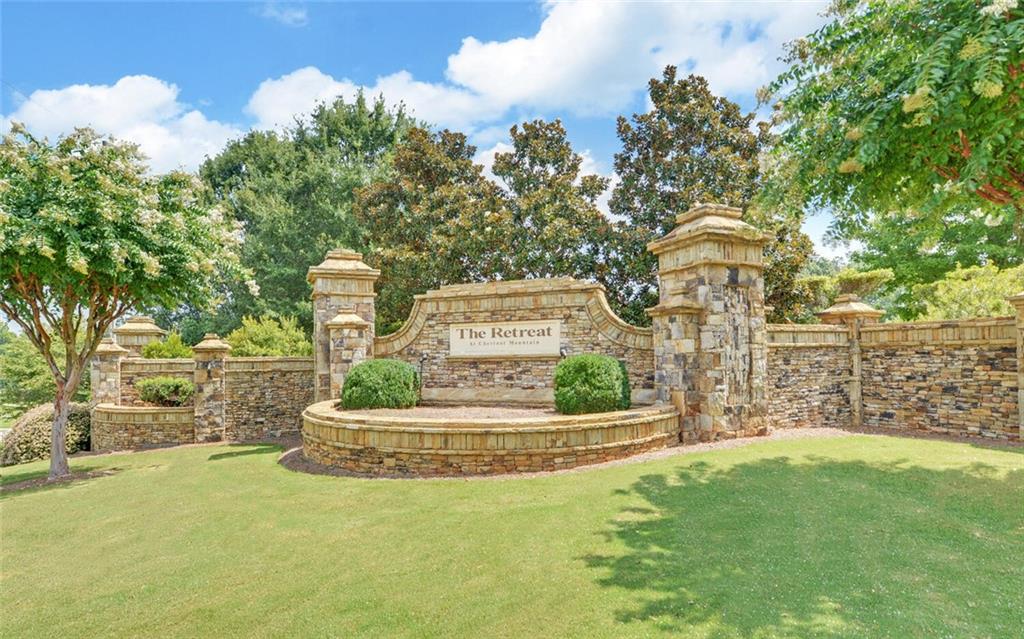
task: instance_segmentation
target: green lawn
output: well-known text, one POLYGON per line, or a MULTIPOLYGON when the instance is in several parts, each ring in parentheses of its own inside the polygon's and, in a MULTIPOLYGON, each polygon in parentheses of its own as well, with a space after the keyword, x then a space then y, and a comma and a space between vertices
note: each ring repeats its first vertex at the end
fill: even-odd
MULTIPOLYGON (((77 459, 73 468, 117 471, 78 483, 3 494, 1 504, 0 636, 6 637, 660 637, 1017 637, 1024 621, 1024 455, 1021 450, 992 450, 959 443, 858 436, 848 438, 777 441, 555 476, 479 481, 385 481, 302 475, 277 466, 278 448, 256 445, 203 447, 77 459)), ((4 483, 44 473, 43 464, 4 469, 4 483)))

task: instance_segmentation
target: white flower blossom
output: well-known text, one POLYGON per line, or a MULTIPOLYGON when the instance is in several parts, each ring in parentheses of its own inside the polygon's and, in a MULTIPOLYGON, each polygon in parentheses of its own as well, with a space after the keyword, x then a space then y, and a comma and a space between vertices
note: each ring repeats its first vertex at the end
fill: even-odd
POLYGON ((250 279, 245 282, 245 283, 251 295, 258 298, 260 291, 260 287, 254 280, 250 279))
POLYGON ((147 253, 143 252, 140 257, 143 264, 143 269, 146 274, 151 277, 155 277, 159 276, 162 270, 162 267, 157 258, 152 256, 147 253))
POLYGON ((979 12, 983 15, 992 16, 998 16, 1018 7, 1018 0, 993 0, 991 4, 982 8, 979 12))
POLYGON ((84 275, 88 274, 88 261, 82 256, 80 255, 69 260, 69 266, 74 270, 84 275))
POLYGON ((996 214, 990 214, 984 219, 984 224, 989 227, 996 227, 1001 225, 1002 221, 1000 216, 996 214))

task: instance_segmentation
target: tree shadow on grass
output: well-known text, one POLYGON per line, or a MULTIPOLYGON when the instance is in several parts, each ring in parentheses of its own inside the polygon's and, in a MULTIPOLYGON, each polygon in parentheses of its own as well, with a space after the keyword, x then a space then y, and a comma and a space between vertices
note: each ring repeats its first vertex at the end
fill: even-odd
POLYGON ((108 467, 104 468, 98 465, 76 465, 72 468, 72 472, 69 477, 53 481, 47 481, 48 469, 27 471, 26 470, 10 472, 5 468, 3 472, 3 481, 0 485, 0 495, 4 496, 31 490, 35 492, 51 489, 68 488, 87 480, 113 475, 124 469, 117 467, 108 467))
POLYGON ((231 444, 229 448, 235 449, 228 452, 217 453, 209 456, 208 460, 212 461, 254 455, 261 455, 273 453, 281 453, 282 447, 276 444, 231 444))
POLYGON ((1021 496, 1024 491, 1024 470, 1002 471, 980 463, 949 470, 926 469, 907 462, 871 463, 815 457, 778 457, 718 470, 699 460, 667 474, 642 476, 625 494, 641 502, 621 511, 604 534, 622 552, 582 557, 588 566, 600 572, 599 585, 634 593, 636 604, 615 613, 620 623, 642 622, 661 631, 715 637, 814 637, 1013 636, 1020 630, 1019 584, 1024 582, 1021 496))

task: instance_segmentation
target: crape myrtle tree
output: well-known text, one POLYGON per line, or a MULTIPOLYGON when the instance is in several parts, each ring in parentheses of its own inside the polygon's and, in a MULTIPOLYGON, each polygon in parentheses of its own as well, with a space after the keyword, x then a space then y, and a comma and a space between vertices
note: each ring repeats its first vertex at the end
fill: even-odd
POLYGON ((1024 8, 1015 0, 835 0, 829 10, 831 21, 813 34, 789 44, 788 69, 760 93, 761 102, 774 102, 775 121, 781 128, 781 143, 771 157, 766 202, 830 208, 836 217, 835 232, 840 236, 856 240, 864 224, 874 224, 879 216, 910 216, 931 218, 918 227, 936 230, 922 241, 932 241, 948 216, 962 216, 969 210, 975 219, 987 219, 991 228, 1011 227, 1018 254, 1024 250, 1024 8))
MULTIPOLYGON (((759 158, 774 140, 764 124, 755 125, 753 113, 744 113, 737 104, 712 93, 705 78, 693 75, 678 79, 676 67, 667 65, 661 77, 649 81, 650 111, 619 118, 617 127, 622 149, 615 157, 615 168, 620 180, 609 201, 611 212, 624 220, 618 238, 619 249, 611 255, 612 267, 609 290, 614 305, 628 321, 638 324, 650 324, 645 309, 657 303, 657 259, 646 250, 646 245, 674 229, 676 216, 699 202, 715 202, 746 209, 761 187, 759 158)), ((800 214, 787 215, 780 209, 763 208, 746 212, 748 221, 769 231, 775 238, 766 250, 766 300, 781 318, 801 303, 793 297, 793 281, 813 249, 810 239, 800 231, 800 214)))
POLYGON ((87 370, 88 360, 111 325, 131 308, 159 306, 172 307, 184 302, 200 306, 208 302, 215 273, 238 269, 234 254, 240 233, 216 208, 203 205, 200 181, 179 171, 158 177, 148 176, 145 161, 136 146, 102 137, 88 129, 77 129, 52 145, 29 134, 23 127, 15 123, 0 144, 0 311, 22 331, 45 360, 55 386, 49 478, 56 479, 70 474, 64 443, 70 402, 87 370))

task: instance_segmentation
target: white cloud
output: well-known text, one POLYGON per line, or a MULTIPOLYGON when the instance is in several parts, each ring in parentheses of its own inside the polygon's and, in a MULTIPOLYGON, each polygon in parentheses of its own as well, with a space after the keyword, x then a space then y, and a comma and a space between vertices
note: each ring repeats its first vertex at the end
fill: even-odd
POLYGON ((301 6, 270 1, 263 4, 259 12, 260 16, 290 27, 300 27, 308 24, 308 14, 306 9, 301 6))
MULTIPOLYGON (((750 95, 781 70, 782 43, 814 30, 823 21, 816 11, 825 7, 823 2, 709 3, 545 3, 545 18, 534 36, 484 42, 470 36, 464 39, 459 50, 448 58, 444 82, 423 82, 402 70, 377 78, 374 84, 361 86, 369 96, 384 95, 390 103, 404 102, 416 117, 438 125, 464 130, 484 145, 498 140, 493 124, 507 118, 509 112, 564 110, 578 115, 608 115, 622 113, 668 63, 708 78, 714 91, 733 96, 750 95)), ((289 123, 298 115, 308 112, 315 103, 340 95, 350 98, 360 86, 347 78, 337 79, 311 66, 262 82, 246 108, 257 120, 256 127, 269 128, 289 123)))
POLYGON ((418 81, 406 70, 377 78, 374 85, 360 85, 347 79, 336 79, 313 66, 302 68, 280 77, 263 81, 251 97, 245 111, 256 118, 255 128, 275 128, 292 123, 295 118, 310 112, 317 103, 330 101, 339 95, 350 101, 361 88, 369 99, 383 94, 392 106, 402 102, 413 116, 440 126, 470 131, 476 121, 490 119, 500 114, 500 109, 488 107, 485 99, 457 87, 418 81))
POLYGON ((78 127, 89 126, 100 132, 137 143, 150 159, 151 168, 158 173, 177 168, 195 169, 205 156, 217 153, 230 138, 241 135, 242 131, 234 126, 209 119, 197 110, 191 110, 178 100, 179 90, 177 86, 150 76, 124 76, 113 85, 76 85, 54 90, 38 90, 25 97, 15 111, 3 117, 3 129, 12 121, 22 122, 35 134, 53 139, 78 127))

